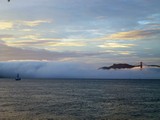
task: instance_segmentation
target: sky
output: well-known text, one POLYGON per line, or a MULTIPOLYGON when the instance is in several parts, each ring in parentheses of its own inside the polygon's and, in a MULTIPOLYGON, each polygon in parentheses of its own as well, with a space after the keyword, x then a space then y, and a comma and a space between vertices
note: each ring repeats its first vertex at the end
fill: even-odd
MULTIPOLYGON (((120 72, 126 73, 131 72, 135 78, 143 77, 145 73, 133 70, 118 71, 107 72, 97 71, 98 68, 103 66, 110 65, 114 63, 120 63, 139 64, 140 60, 147 64, 153 64, 160 65, 160 46, 159 48, 160 40, 160 0, 80 0, 12 0, 8 3, 7 0, 1 0, 0 3, 0 66, 1 76, 7 77, 8 70, 17 69, 22 69, 22 65, 28 65, 27 69, 33 70, 34 72, 36 65, 41 66, 47 65, 45 69, 51 70, 57 73, 56 77, 65 77, 64 73, 68 73, 68 77, 93 77, 99 78, 100 76, 104 78, 110 78, 115 77, 115 73, 119 77, 128 76, 120 72), (67 67, 73 66, 70 76, 67 67), (55 68, 61 68, 58 74, 53 65, 58 66, 55 68), (92 75, 88 74, 77 74, 80 73, 87 73, 92 71, 93 69, 92 75), (48 64, 54 67, 48 68, 48 64), (72 72, 77 70, 77 72, 72 72)), ((147 78, 156 76, 156 78, 160 78, 159 74, 160 70, 149 68, 144 68, 148 71, 152 71, 147 78)), ((55 77, 46 73, 43 77, 55 77)), ((20 71, 12 71, 10 76, 20 71)), ((41 75, 37 71, 37 76, 41 75)), ((28 76, 33 77, 31 73, 28 76)), ((27 77, 27 74, 23 75, 27 77)))

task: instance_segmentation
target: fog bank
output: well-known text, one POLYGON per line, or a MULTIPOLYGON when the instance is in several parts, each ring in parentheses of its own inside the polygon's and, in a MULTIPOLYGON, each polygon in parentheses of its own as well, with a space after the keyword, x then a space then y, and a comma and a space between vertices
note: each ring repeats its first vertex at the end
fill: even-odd
POLYGON ((13 61, 9 62, 0 62, 0 77, 10 78, 14 78, 18 72, 22 78, 98 78, 111 79, 109 78, 115 79, 113 78, 120 79, 124 78, 129 79, 160 79, 160 69, 154 68, 145 68, 142 70, 138 69, 134 69, 114 70, 98 70, 99 67, 103 67, 102 66, 98 66, 96 67, 89 64, 78 63, 72 62, 53 62, 33 61, 22 61, 24 62, 16 61, 13 61))

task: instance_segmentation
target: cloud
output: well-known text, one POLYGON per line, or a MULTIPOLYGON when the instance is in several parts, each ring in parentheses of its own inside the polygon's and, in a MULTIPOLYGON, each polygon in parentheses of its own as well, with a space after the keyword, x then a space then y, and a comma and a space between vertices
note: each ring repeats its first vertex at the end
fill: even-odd
POLYGON ((160 29, 152 29, 148 30, 136 30, 124 32, 120 32, 113 34, 110 35, 100 39, 103 40, 133 40, 142 39, 155 36, 160 34, 160 29))
POLYGON ((119 51, 118 54, 123 55, 129 55, 134 54, 132 52, 128 51, 119 51))
POLYGON ((62 59, 66 57, 75 57, 79 56, 78 54, 70 52, 56 52, 52 51, 52 52, 46 50, 40 49, 27 49, 19 48, 8 46, 1 44, 0 51, 1 51, 0 53, 0 57, 1 55, 0 61, 15 60, 58 60, 62 59))
POLYGON ((4 41, 0 42, 0 47, 1 45, 0 49, 1 53, 0 51, 0 61, 17 60, 62 60, 68 58, 74 58, 87 57, 85 56, 89 57, 94 56, 105 54, 107 53, 101 52, 85 52, 69 51, 58 52, 56 51, 52 51, 41 49, 30 49, 32 48, 27 49, 15 47, 5 45, 4 41))
POLYGON ((22 29, 19 31, 28 32, 32 32, 34 30, 32 29, 22 29))
POLYGON ((38 34, 33 34, 21 36, 19 36, 19 39, 15 39, 13 42, 13 40, 9 40, 15 38, 13 35, 9 35, 5 34, 7 35, 0 35, 1 40, 4 40, 8 46, 19 47, 25 47, 23 48, 30 46, 35 48, 36 47, 40 48, 40 50, 43 46, 44 48, 53 47, 79 47, 86 46, 87 43, 85 42, 80 41, 79 38, 77 41, 77 39, 61 38, 47 38, 43 37, 38 34))
MULTIPOLYGON (((43 48, 47 48, 48 49, 50 47, 81 47, 86 46, 86 43, 84 42, 79 42, 75 41, 71 42, 65 42, 61 41, 58 39, 53 39, 55 38, 51 39, 47 39, 47 37, 45 41, 45 37, 43 41, 43 39, 41 40, 36 40, 32 39, 34 40, 30 39, 32 40, 15 41, 6 41, 6 44, 9 46, 18 47, 22 47, 26 48, 24 47, 30 47, 28 46, 35 48, 35 47, 41 49, 43 46, 43 48)), ((33 35, 33 37, 31 36, 33 39, 34 37, 33 35)))
MULTIPOLYGON (((123 51, 119 50, 107 50, 105 51, 113 55, 114 55, 118 56, 116 55, 120 55, 119 58, 122 57, 122 55, 123 55, 131 57, 130 55, 132 55, 133 58, 133 54, 135 57, 135 52, 134 51, 130 51, 124 50, 123 51)), ((117 59, 116 57, 115 59, 117 59)), ((125 56, 123 56, 123 57, 124 57, 125 56)), ((130 59, 130 58, 129 57, 129 59, 130 59)))
POLYGON ((11 39, 15 37, 14 35, 8 34, 0 34, 0 40, 11 39))
POLYGON ((62 47, 60 46, 65 47, 79 47, 86 46, 86 43, 84 42, 56 42, 58 43, 54 42, 49 42, 51 43, 47 43, 47 46, 53 46, 62 47))
POLYGON ((12 22, 0 21, 0 30, 5 30, 14 28, 13 27, 13 23, 12 22))
POLYGON ((158 18, 160 18, 160 14, 155 13, 157 14, 152 14, 148 16, 142 20, 141 20, 137 22, 141 25, 146 25, 159 24, 160 23, 160 19, 158 18))
POLYGON ((98 47, 103 48, 129 48, 135 46, 134 44, 130 44, 116 43, 106 43, 102 45, 98 45, 98 47))
POLYGON ((20 21, 23 25, 31 27, 37 26, 43 23, 51 23, 51 21, 49 20, 35 20, 33 21, 20 21))
MULTIPOLYGON (((17 21, 0 21, 0 30, 5 30, 18 28, 21 27, 19 28, 23 27, 24 28, 22 29, 23 31, 25 26, 32 27, 38 26, 44 23, 50 23, 53 21, 49 20, 31 20, 33 21, 29 20, 31 21, 15 20, 17 21)), ((32 30, 30 29, 24 29, 27 30, 32 30)))
POLYGON ((19 73, 23 80, 23 78, 103 78, 107 79, 114 78, 118 78, 120 79, 127 78, 131 79, 136 78, 144 79, 142 78, 151 79, 156 78, 160 78, 160 73, 159 75, 160 70, 151 68, 153 69, 146 68, 142 71, 138 69, 127 70, 112 70, 108 71, 104 70, 99 70, 91 65, 82 63, 70 62, 51 62, 33 61, 12 61, 8 62, 0 62, 0 76, 3 77, 9 77, 14 79, 17 73, 19 73))
POLYGON ((30 35, 25 35, 20 37, 20 39, 35 40, 38 40, 39 35, 37 34, 32 35, 34 34, 30 35))

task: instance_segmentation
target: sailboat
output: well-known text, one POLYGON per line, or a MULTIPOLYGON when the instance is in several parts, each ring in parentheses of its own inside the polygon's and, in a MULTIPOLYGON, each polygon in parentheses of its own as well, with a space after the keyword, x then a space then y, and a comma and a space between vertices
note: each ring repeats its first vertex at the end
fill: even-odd
POLYGON ((18 73, 15 79, 16 81, 20 81, 21 79, 18 73))

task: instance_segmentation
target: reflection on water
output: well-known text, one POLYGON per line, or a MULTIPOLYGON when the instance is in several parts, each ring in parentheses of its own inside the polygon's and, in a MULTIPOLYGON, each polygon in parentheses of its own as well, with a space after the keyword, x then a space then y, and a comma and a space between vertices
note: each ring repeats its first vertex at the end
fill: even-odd
POLYGON ((27 80, 17 81, 6 79, 0 79, 0 120, 64 120, 68 119, 69 120, 160 120, 160 81, 156 80, 27 80))

